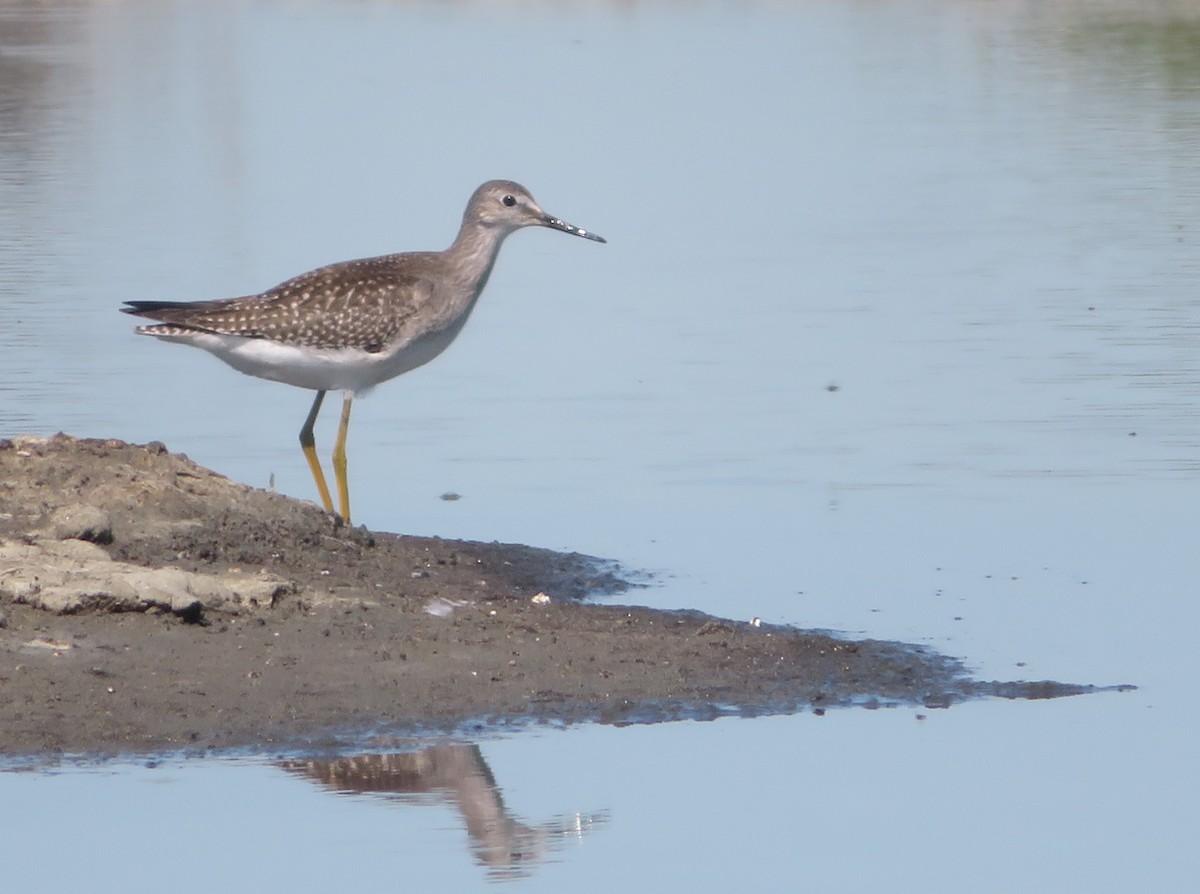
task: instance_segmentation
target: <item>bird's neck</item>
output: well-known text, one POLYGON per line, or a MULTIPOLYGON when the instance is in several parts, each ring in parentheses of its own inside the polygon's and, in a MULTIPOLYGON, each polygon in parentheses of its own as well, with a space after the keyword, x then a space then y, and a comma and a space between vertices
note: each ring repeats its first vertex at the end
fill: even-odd
POLYGON ((464 223, 454 242, 445 253, 448 274, 473 296, 477 297, 487 283, 502 243, 509 232, 503 229, 464 223))

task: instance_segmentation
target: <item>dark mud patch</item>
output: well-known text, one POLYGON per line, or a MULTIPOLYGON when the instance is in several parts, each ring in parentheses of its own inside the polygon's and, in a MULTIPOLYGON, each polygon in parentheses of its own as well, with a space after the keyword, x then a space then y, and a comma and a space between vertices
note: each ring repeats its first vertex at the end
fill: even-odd
POLYGON ((301 751, 351 746, 365 736, 464 733, 517 724, 626 723, 905 704, 941 707, 978 697, 1047 698, 1097 691, 1092 687, 1042 681, 992 683, 973 680, 962 662, 914 645, 837 637, 704 615, 581 602, 585 595, 618 593, 628 586, 619 567, 593 558, 526 547, 379 534, 342 526, 312 504, 236 484, 157 444, 141 445, 60 437, 0 442, 0 754, 137 752, 242 748, 301 751))

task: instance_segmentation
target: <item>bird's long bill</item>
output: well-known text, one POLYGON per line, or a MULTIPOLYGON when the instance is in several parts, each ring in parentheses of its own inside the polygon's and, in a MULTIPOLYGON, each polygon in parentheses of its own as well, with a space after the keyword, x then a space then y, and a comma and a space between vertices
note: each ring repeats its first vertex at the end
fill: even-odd
POLYGON ((604 238, 594 233, 567 223, 565 221, 546 215, 542 219, 543 225, 574 235, 602 243, 607 243, 604 238))

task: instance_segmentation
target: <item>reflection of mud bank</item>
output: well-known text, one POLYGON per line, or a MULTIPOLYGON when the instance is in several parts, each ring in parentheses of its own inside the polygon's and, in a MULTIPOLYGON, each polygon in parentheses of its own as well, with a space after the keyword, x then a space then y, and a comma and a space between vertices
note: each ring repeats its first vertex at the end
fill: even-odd
POLYGON ((594 560, 524 547, 402 537, 340 527, 315 506, 229 481, 160 446, 60 437, 0 442, 0 752, 133 751, 219 747, 323 747, 372 729, 396 733, 471 728, 483 723, 598 721, 616 723, 816 709, 833 705, 910 703, 941 706, 984 694, 1033 699, 1086 692, 1089 686, 972 682, 958 662, 914 646, 833 637, 685 613, 575 602, 587 592, 620 590, 620 580, 594 560))

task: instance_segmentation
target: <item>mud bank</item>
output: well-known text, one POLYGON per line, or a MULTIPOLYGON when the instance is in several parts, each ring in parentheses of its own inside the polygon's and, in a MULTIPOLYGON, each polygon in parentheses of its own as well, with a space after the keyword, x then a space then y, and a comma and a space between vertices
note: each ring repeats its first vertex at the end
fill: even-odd
POLYGON ((634 722, 816 710, 834 706, 912 704, 942 707, 973 697, 1046 698, 1094 691, 1093 687, 1049 682, 974 681, 960 661, 905 643, 847 640, 791 628, 612 604, 627 585, 611 562, 520 546, 400 536, 345 527, 312 504, 237 484, 159 445, 58 436, 0 441, 0 754, 138 752, 240 748, 304 751, 351 744, 367 734, 471 733, 490 727, 525 723, 634 722), (604 605, 582 600, 605 593, 604 605))

